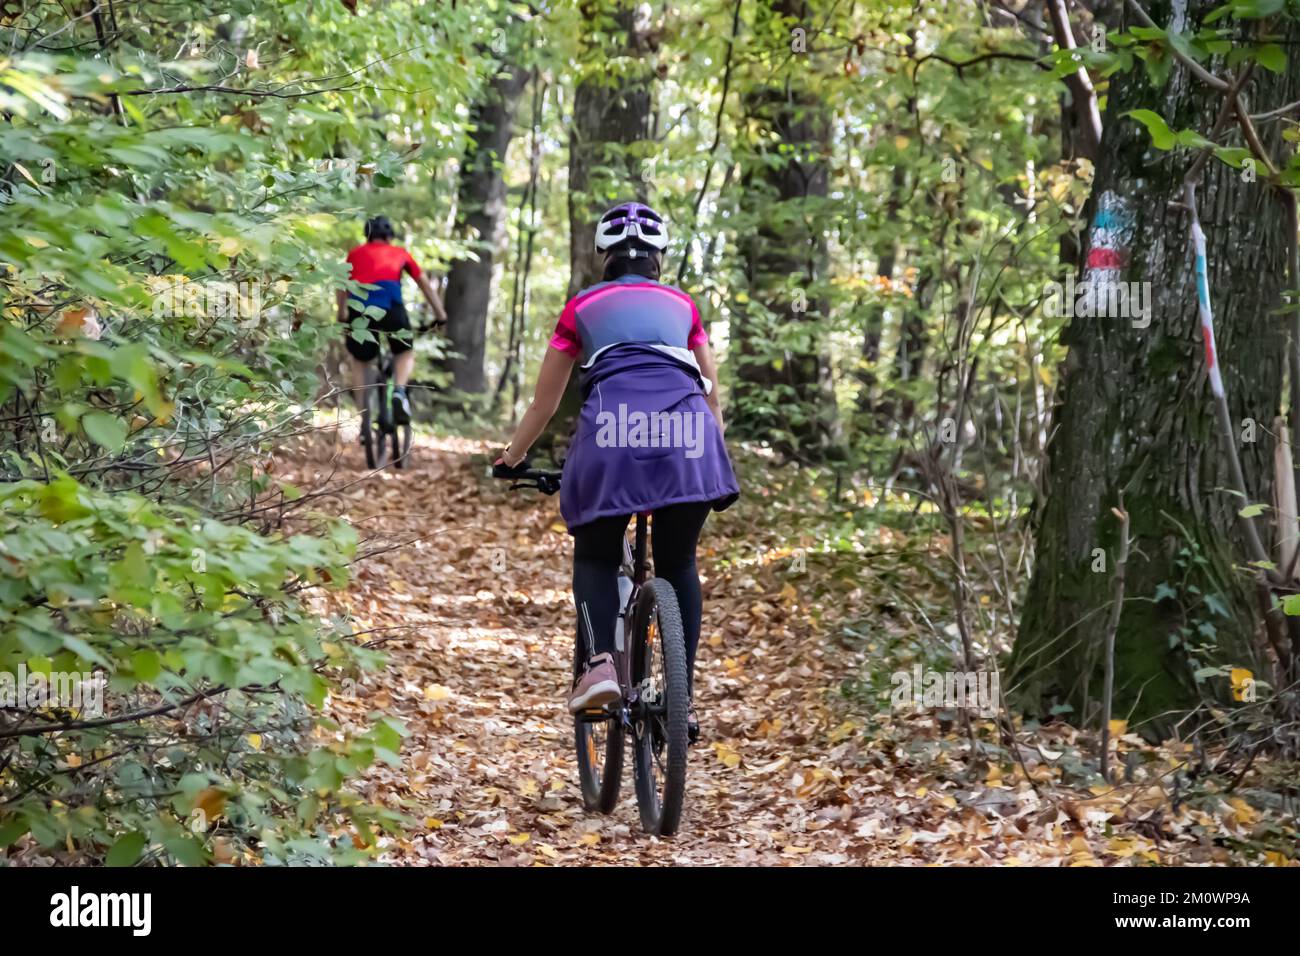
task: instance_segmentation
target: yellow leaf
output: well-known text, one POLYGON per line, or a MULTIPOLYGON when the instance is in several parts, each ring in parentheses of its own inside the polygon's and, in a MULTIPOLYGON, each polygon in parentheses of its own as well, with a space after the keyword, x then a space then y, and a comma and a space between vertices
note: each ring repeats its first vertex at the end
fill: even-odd
POLYGON ((600 836, 595 833, 587 833, 582 836, 579 841, 581 843, 589 846, 594 845, 600 842, 600 836))
POLYGON ((262 746, 262 738, 260 734, 254 733, 249 733, 246 738, 249 745, 251 747, 255 750, 260 750, 262 746))
POLYGON ((1239 797, 1234 797, 1228 801, 1229 805, 1233 808, 1233 815, 1240 824, 1245 825, 1252 825, 1258 814, 1254 807, 1239 797))
POLYGON ((729 768, 734 768, 740 765, 741 759, 740 753, 723 742, 715 742, 713 746, 718 760, 725 766, 729 768))
POLYGON ((434 830, 441 828, 444 822, 440 819, 432 817, 429 817, 425 819, 424 823, 427 829, 434 830))
POLYGON ((237 255, 240 251, 242 247, 241 241, 234 237, 227 236, 222 238, 218 246, 218 251, 223 255, 228 257, 237 255))
POLYGON ((567 533, 567 527, 564 523, 556 521, 550 525, 550 530, 560 533, 567 533))
POLYGON ((1124 735, 1127 731, 1127 720, 1113 719, 1109 721, 1109 733, 1112 738, 1118 737, 1124 735))
POLYGON ((530 833, 518 833, 508 837, 508 842, 515 846, 519 846, 529 841, 530 837, 530 833))
POLYGON ((829 742, 833 743, 838 743, 846 739, 854 734, 859 729, 857 724, 850 720, 846 720, 831 731, 828 735, 829 742))
POLYGON ((209 825, 223 813, 226 799, 223 793, 215 788, 208 787, 198 792, 194 799, 192 810, 202 812, 204 821, 209 825))
POLYGON ((450 689, 443 685, 435 684, 433 685, 427 685, 424 689, 424 696, 426 700, 435 701, 441 701, 449 699, 452 695, 450 689))
POLYGON ((910 142, 910 138, 900 135, 894 138, 894 142, 895 148, 901 151, 906 149, 910 142))
POLYGON ((538 843, 538 849, 546 858, 554 859, 558 858, 559 854, 557 850, 551 845, 544 843, 538 843))
POLYGON ((1069 866, 1074 867, 1085 867, 1098 865, 1084 837, 1080 835, 1075 837, 1070 844, 1071 855, 1069 866))
POLYGON ((1230 676, 1233 695, 1233 699, 1237 701, 1244 701, 1246 691, 1253 682, 1253 674, 1249 669, 1233 667, 1230 672, 1230 676))

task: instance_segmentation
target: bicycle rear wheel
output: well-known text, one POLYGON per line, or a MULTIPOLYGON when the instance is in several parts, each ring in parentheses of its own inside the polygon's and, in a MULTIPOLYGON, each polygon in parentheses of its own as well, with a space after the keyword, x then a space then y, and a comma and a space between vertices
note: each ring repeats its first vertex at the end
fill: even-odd
POLYGON ((392 435, 392 459, 396 468, 404 469, 409 465, 412 442, 412 427, 410 423, 396 426, 392 435))
MULTIPOLYGON (((581 791, 585 810, 610 813, 618 803, 624 756, 624 733, 620 715, 616 714, 602 720, 584 720, 581 714, 575 716, 575 742, 581 791)), ((584 659, 575 645, 574 660, 574 679, 581 673, 584 659)))
POLYGON ((373 371, 367 378, 366 398, 362 420, 362 433, 368 467, 377 471, 384 468, 393 460, 390 445, 395 449, 396 439, 393 435, 391 409, 387 407, 388 378, 373 371))
POLYGON ((648 581, 638 596, 633 630, 631 686, 637 691, 639 712, 633 723, 634 776, 642 826, 647 832, 668 837, 677 831, 684 805, 688 737, 687 718, 689 705, 688 676, 683 627, 676 594, 669 582, 658 578, 648 581))

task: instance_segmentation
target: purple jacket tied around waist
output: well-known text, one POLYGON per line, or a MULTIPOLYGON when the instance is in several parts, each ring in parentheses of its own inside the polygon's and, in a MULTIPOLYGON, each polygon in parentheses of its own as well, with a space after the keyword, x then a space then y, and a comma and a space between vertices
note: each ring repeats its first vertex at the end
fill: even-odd
POLYGON ((740 492, 717 421, 708 407, 699 371, 654 346, 628 342, 605 348, 585 371, 582 384, 584 399, 576 430, 563 469, 560 512, 570 530, 602 517, 650 511, 672 504, 707 501, 720 511, 735 501, 740 492))

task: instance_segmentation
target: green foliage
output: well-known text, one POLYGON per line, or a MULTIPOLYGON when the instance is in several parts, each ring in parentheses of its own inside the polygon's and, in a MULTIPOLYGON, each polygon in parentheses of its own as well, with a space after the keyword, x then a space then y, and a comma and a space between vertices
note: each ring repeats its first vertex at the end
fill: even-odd
POLYGON ((21 843, 113 863, 360 860, 398 817, 357 798, 347 783, 376 759, 396 763, 402 729, 377 713, 370 731, 344 732, 319 714, 332 683, 380 660, 353 640, 347 622, 323 622, 300 599, 305 589, 346 583, 355 545, 349 527, 285 505, 303 494, 271 477, 269 454, 311 426, 324 347, 335 337, 333 293, 342 283, 342 249, 359 237, 360 218, 382 210, 406 226, 414 254, 430 267, 464 248, 428 226, 446 218, 455 179, 437 175, 462 150, 469 128, 459 104, 483 83, 492 34, 515 5, 392 3, 355 16, 343 3, 237 1, 223 6, 131 0, 72 17, 54 4, 35 4, 5 15, 0 62, 0 420, 0 675, 94 672, 108 687, 98 721, 63 706, 0 711, 0 846, 21 843))

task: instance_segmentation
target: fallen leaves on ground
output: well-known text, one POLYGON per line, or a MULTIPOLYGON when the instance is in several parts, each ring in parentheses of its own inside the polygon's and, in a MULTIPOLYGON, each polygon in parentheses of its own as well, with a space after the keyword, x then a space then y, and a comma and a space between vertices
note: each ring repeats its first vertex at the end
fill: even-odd
MULTIPOLYGON (((863 864, 1096 866, 1231 862, 1225 840, 1250 838, 1253 810, 1239 798, 1225 797, 1217 814, 1170 801, 1170 778, 1184 757, 1154 752, 1156 762, 1125 785, 1091 789, 1065 785, 1067 764, 1081 753, 1077 733, 1064 725, 1018 735, 1019 760, 992 750, 999 737, 992 721, 975 722, 990 750, 973 759, 963 732, 937 714, 874 712, 840 687, 870 671, 901 667, 885 655, 889 631, 915 626, 860 574, 831 573, 810 557, 804 574, 790 575, 791 553, 762 536, 765 488, 709 522, 700 550, 706 613, 697 669, 697 703, 705 738, 690 754, 686 813, 679 835, 663 840, 642 833, 629 775, 617 810, 606 817, 584 812, 578 788, 572 722, 564 707, 572 660, 571 546, 554 498, 508 490, 484 477, 487 445, 463 439, 418 439, 411 469, 365 475, 357 447, 321 444, 285 461, 286 475, 301 487, 319 487, 342 462, 353 482, 327 506, 354 523, 364 542, 349 588, 317 598, 321 614, 349 614, 365 640, 381 639, 389 664, 330 697, 330 712, 347 728, 364 726, 375 710, 394 714, 409 726, 399 768, 377 766, 364 779, 363 796, 407 813, 415 825, 405 837, 381 841, 384 861, 408 865, 734 864, 811 865, 863 864), (843 622, 866 623, 869 640, 845 644, 830 637, 843 622)), ((885 547, 915 547, 905 537, 882 527, 879 541, 885 547)), ((1267 863, 1290 863, 1278 852, 1267 863)))

